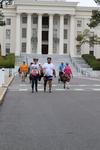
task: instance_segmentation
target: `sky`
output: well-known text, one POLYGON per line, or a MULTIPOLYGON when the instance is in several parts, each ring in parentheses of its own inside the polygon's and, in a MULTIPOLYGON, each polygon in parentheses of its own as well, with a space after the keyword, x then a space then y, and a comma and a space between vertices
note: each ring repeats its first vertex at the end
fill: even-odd
POLYGON ((98 5, 93 1, 95 0, 65 0, 68 1, 75 1, 76 3, 76 1, 80 3, 77 5, 82 6, 87 6, 94 7, 98 5))

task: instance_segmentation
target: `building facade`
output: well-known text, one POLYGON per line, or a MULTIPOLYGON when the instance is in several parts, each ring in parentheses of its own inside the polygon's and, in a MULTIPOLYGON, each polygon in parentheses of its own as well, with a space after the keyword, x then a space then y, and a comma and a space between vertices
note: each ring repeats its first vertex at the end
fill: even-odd
MULTIPOLYGON (((32 54, 30 53, 39 54, 67 54, 72 56, 80 56, 80 55, 85 53, 89 53, 90 49, 88 44, 84 44, 80 50, 77 46, 76 48, 77 43, 76 39, 77 35, 78 34, 82 32, 83 30, 88 28, 87 23, 89 23, 90 18, 92 13, 92 10, 97 8, 87 7, 81 7, 77 6, 78 2, 67 2, 63 0, 15 0, 13 4, 12 5, 4 6, 3 11, 5 17, 6 25, 7 26, 1 27, 0 28, 0 39, 2 55, 4 55, 10 52, 14 52, 18 57, 21 53, 32 54)), ((94 54, 97 58, 100 58, 100 51, 99 49, 100 45, 96 45, 94 49, 95 49, 94 54)), ((100 37, 100 32, 99 25, 96 29, 92 29, 90 33, 95 33, 99 35, 100 37)))

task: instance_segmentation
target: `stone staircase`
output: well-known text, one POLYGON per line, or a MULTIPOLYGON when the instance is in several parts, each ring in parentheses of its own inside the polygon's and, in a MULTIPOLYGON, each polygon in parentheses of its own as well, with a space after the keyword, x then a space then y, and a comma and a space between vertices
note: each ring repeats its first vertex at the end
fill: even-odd
POLYGON ((72 56, 71 61, 73 65, 73 67, 74 65, 78 73, 79 71, 81 75, 90 76, 91 76, 93 70, 92 69, 85 61, 82 57, 73 57, 72 56))
POLYGON ((69 55, 61 55, 55 54, 51 55, 46 55, 32 54, 21 54, 21 56, 17 56, 16 59, 16 66, 18 66, 24 61, 29 65, 31 61, 32 63, 33 59, 34 58, 38 58, 39 59, 39 63, 41 64, 45 64, 43 63, 47 62, 47 57, 50 56, 52 59, 52 61, 56 68, 56 69, 58 73, 58 68, 60 63, 62 62, 66 63, 67 61, 69 63, 72 69, 73 75, 76 76, 78 75, 78 73, 76 69, 73 65, 71 61, 71 59, 69 55))

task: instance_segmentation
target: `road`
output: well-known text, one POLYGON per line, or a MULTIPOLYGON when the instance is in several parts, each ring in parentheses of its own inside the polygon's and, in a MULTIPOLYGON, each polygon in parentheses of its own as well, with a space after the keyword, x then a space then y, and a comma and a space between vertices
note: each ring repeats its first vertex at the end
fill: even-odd
POLYGON ((31 87, 28 81, 23 84, 17 76, 9 88, 4 100, 4 104, 0 108, 0 150, 99 150, 100 148, 100 81, 91 80, 87 80, 78 78, 72 79, 70 89, 63 90, 62 84, 57 84, 57 80, 53 84, 53 92, 51 93, 46 92, 45 94, 43 91, 43 87, 42 83, 39 83, 39 93, 31 93, 31 87))

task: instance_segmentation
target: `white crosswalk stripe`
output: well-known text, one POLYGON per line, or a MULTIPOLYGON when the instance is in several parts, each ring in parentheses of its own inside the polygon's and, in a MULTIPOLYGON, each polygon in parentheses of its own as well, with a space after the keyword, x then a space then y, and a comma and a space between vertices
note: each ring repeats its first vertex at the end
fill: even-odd
POLYGON ((96 88, 94 88, 93 91, 100 91, 100 89, 96 88))
MULTIPOLYGON (((55 86, 53 86, 52 90, 55 91, 77 91, 75 92, 80 91, 80 92, 84 91, 82 92, 89 91, 98 91, 99 93, 100 89, 100 88, 96 87, 98 88, 95 87, 94 89, 94 86, 89 87, 85 86, 81 87, 83 86, 77 86, 76 84, 76 88, 74 84, 74 87, 72 84, 69 89, 66 88, 65 90, 62 85, 62 87, 58 87, 57 85, 55 86)), ((17 91, 22 92, 31 91, 31 87, 32 86, 28 85, 19 86, 21 85, 14 87, 9 87, 8 90, 10 91, 14 91, 12 92, 17 91)), ((42 84, 38 86, 38 91, 44 91, 43 86, 42 84)), ((47 89, 48 91, 48 88, 47 89)))
POLYGON ((84 91, 84 89, 77 88, 75 89, 73 90, 75 91, 84 91))

